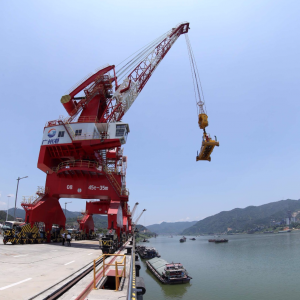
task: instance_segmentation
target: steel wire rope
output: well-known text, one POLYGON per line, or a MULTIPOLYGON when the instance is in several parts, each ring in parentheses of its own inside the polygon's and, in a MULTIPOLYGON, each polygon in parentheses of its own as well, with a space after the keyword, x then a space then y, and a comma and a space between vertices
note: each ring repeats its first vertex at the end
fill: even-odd
POLYGON ((155 40, 152 44, 142 51, 128 62, 123 68, 126 66, 126 68, 122 70, 123 69, 118 70, 116 74, 120 76, 120 81, 127 75, 121 76, 121 75, 125 73, 129 69, 131 69, 133 65, 138 65, 150 55, 155 50, 156 46, 166 38, 166 34, 164 34, 164 35, 155 40))
MULTIPOLYGON (((207 113, 206 112, 206 108, 204 100, 204 96, 203 91, 201 87, 201 83, 199 75, 199 72, 197 77, 197 67, 195 59, 193 55, 193 54, 190 42, 188 37, 186 34, 186 40, 189 53, 189 55, 191 67, 192 76, 196 84, 197 90, 196 95, 197 95, 198 95, 199 101, 197 104, 197 106, 199 106, 201 112, 207 113), (202 91, 202 99, 201 96, 201 89, 202 91), (199 90, 199 86, 200 84, 200 88, 199 90), (202 100, 203 97, 203 102, 202 100)), ((196 96, 196 102, 197 100, 197 96, 196 96)))
POLYGON ((199 89, 199 85, 198 83, 196 71, 194 62, 194 58, 191 51, 191 47, 190 43, 188 39, 188 38, 187 36, 188 46, 189 44, 189 49, 192 65, 192 67, 194 75, 197 88, 197 93, 199 98, 199 103, 197 103, 199 106, 201 109, 201 105, 200 107, 201 104, 202 105, 202 110, 203 108, 203 106, 204 103, 201 98, 201 94, 199 89), (200 104, 200 105, 198 104, 200 103, 200 104))
MULTIPOLYGON (((132 60, 131 59, 132 63, 125 68, 122 72, 118 74, 119 76, 125 73, 129 69, 131 69, 133 65, 138 65, 147 57, 153 52, 153 48, 154 48, 156 44, 149 48, 142 52, 145 52, 143 53, 142 53, 138 56, 136 56, 134 61, 132 60), (138 62, 138 63, 135 62, 139 61, 138 62)), ((120 80, 124 78, 127 75, 123 75, 125 76, 120 77, 120 80)))
MULTIPOLYGON (((118 67, 120 65, 136 53, 138 52, 140 53, 143 51, 139 51, 145 48, 150 46, 155 43, 156 45, 157 43, 157 41, 161 39, 161 38, 166 36, 169 32, 170 34, 170 30, 168 31, 167 32, 163 34, 159 37, 155 39, 151 42, 142 47, 132 54, 125 59, 117 65, 115 66, 118 67)), ((127 64, 122 67, 118 72, 117 70, 117 73, 123 69, 129 62, 127 64)))
POLYGON ((190 40, 189 41, 189 37, 187 34, 187 38, 189 42, 192 56, 194 59, 195 64, 198 77, 201 90, 203 101, 205 108, 206 112, 207 111, 205 99, 203 90, 201 81, 197 65, 196 60, 195 60, 193 51, 190 40))
POLYGON ((195 88, 194 75, 193 77, 192 65, 189 48, 188 42, 186 36, 188 35, 185 35, 187 47, 188 52, 189 60, 191 71, 192 78, 193 84, 194 93, 196 105, 196 114, 198 119, 198 106, 197 102, 198 104, 197 97, 195 88))
POLYGON ((126 77, 126 73, 128 70, 128 69, 132 69, 132 66, 135 65, 137 66, 144 60, 153 53, 158 44, 160 43, 167 38, 168 34, 172 31, 168 31, 141 49, 143 49, 142 51, 141 51, 125 65, 119 70, 117 72, 118 76, 119 75, 125 74, 119 78, 120 82, 126 77), (147 47, 148 48, 144 49, 143 48, 147 47), (123 71, 120 73, 121 69, 123 71))

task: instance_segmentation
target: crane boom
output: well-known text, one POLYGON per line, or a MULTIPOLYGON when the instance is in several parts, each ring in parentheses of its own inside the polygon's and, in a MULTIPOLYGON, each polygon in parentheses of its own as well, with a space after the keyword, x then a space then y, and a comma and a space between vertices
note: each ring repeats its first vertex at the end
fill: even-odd
POLYGON ((126 113, 140 93, 151 76, 159 64, 168 52, 172 46, 181 34, 187 33, 189 29, 189 23, 180 23, 177 27, 172 29, 168 35, 156 46, 153 51, 148 54, 134 69, 117 88, 113 96, 114 99, 116 99, 116 104, 121 108, 113 112, 109 118, 112 121, 116 122, 121 121, 122 117, 126 113))
POLYGON ((138 204, 140 203, 136 202, 133 209, 131 213, 131 218, 133 218, 134 214, 138 204))
POLYGON ((142 215, 146 210, 145 208, 140 214, 134 223, 134 226, 138 225, 137 224, 137 223, 141 217, 142 215))

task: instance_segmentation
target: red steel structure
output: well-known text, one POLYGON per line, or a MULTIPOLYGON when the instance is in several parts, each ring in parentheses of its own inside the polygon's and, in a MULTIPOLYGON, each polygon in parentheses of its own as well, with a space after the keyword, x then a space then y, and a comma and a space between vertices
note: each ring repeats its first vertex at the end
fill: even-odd
POLYGON ((59 198, 73 198, 90 199, 86 204, 86 210, 79 222, 80 228, 88 234, 94 227, 92 215, 97 214, 106 214, 108 218, 108 229, 115 229, 119 237, 123 234, 131 233, 131 215, 128 204, 129 193, 126 187, 126 177, 127 157, 123 155, 122 145, 126 143, 127 136, 129 132, 129 126, 121 121, 123 117, 145 85, 160 62, 180 35, 188 32, 189 23, 182 23, 166 33, 152 49, 146 51, 135 67, 122 83, 118 86, 115 65, 108 65, 103 67, 75 87, 69 94, 62 97, 61 101, 69 116, 65 119, 61 118, 46 123, 38 160, 38 168, 46 173, 45 189, 38 194, 38 198, 34 202, 24 201, 22 205, 26 212, 26 222, 32 224, 43 221, 49 242, 52 225, 56 224, 64 229, 66 219, 59 202, 59 198))

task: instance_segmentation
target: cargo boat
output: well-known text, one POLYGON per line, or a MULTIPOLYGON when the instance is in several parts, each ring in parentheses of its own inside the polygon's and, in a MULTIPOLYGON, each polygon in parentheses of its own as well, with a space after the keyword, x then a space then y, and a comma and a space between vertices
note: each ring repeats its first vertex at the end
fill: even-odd
POLYGON ((227 243, 228 241, 228 239, 217 239, 213 242, 218 243, 227 243))
POLYGON ((188 275, 188 272, 184 269, 182 264, 180 263, 169 263, 166 261, 160 258, 154 258, 147 261, 146 262, 147 267, 158 279, 161 283, 166 284, 178 284, 189 283, 192 278, 188 275))
POLYGON ((152 247, 139 246, 138 245, 136 249, 142 259, 149 259, 157 257, 161 257, 160 256, 156 249, 152 247))
POLYGON ((181 243, 186 242, 186 237, 184 236, 179 240, 180 242, 181 243))

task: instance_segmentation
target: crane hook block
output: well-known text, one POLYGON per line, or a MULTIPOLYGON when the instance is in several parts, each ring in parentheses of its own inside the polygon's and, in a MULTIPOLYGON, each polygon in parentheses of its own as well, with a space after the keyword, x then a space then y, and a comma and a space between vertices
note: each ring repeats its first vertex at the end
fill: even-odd
POLYGON ((210 156, 215 146, 219 146, 219 142, 210 138, 210 137, 208 134, 204 133, 203 135, 203 139, 201 148, 200 153, 197 157, 196 155, 196 161, 203 160, 211 161, 211 157, 210 156))
POLYGON ((70 116, 73 116, 74 115, 76 111, 76 107, 74 101, 71 97, 70 95, 64 95, 63 97, 62 95, 61 102, 66 110, 70 116))
POLYGON ((204 113, 200 113, 199 115, 198 122, 200 129, 205 129, 208 125, 208 116, 204 113))

